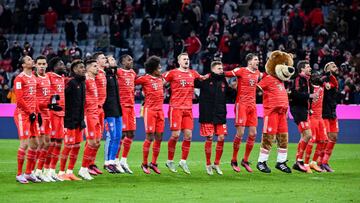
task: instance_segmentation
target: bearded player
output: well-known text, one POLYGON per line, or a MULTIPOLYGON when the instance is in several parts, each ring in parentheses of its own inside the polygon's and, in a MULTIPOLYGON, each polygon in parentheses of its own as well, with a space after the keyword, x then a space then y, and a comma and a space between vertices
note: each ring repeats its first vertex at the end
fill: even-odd
POLYGON ((250 53, 245 58, 247 62, 247 67, 234 69, 234 70, 225 72, 225 76, 230 77, 237 77, 237 93, 235 105, 235 125, 237 133, 234 138, 233 145, 233 156, 231 161, 231 165, 234 171, 240 172, 240 168, 238 166, 237 157, 243 135, 244 135, 245 127, 249 127, 249 134, 247 139, 245 152, 244 157, 241 162, 241 165, 249 172, 253 172, 253 171, 249 164, 249 157, 254 145, 256 137, 257 118, 256 99, 256 87, 261 75, 258 69, 259 60, 257 55, 250 53))

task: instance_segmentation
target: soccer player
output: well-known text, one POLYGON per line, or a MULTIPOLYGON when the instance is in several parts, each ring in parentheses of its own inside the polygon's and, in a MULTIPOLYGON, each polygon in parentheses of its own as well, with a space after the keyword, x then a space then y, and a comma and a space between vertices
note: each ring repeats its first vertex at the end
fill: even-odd
POLYGON ((40 132, 38 154, 39 152, 37 167, 35 174, 37 178, 44 182, 55 182, 50 176, 46 176, 42 171, 45 161, 50 143, 51 126, 50 119, 50 111, 48 105, 50 102, 51 95, 50 88, 50 81, 48 76, 46 73, 47 65, 46 56, 39 56, 35 59, 36 77, 37 83, 36 87, 36 91, 37 105, 38 105, 42 120, 42 124, 40 126, 40 132))
POLYGON ((190 174, 190 171, 186 162, 190 149, 193 125, 192 103, 192 99, 194 94, 194 81, 197 79, 206 79, 206 76, 202 76, 197 72, 190 69, 190 64, 189 57, 187 53, 181 53, 177 58, 179 64, 179 68, 174 69, 167 72, 163 74, 166 81, 170 83, 171 92, 169 112, 170 128, 171 132, 171 136, 168 142, 168 159, 166 165, 171 172, 177 172, 176 167, 174 163, 174 157, 176 146, 177 141, 180 135, 180 132, 183 131, 184 135, 184 139, 182 145, 182 155, 180 160, 179 165, 185 173, 190 174))
POLYGON ((310 119, 312 135, 312 138, 306 148, 305 153, 305 158, 304 162, 306 166, 308 163, 311 170, 307 169, 307 173, 312 173, 311 169, 312 169, 318 172, 324 171, 317 165, 322 163, 318 160, 324 152, 325 144, 327 140, 327 134, 325 125, 324 121, 322 117, 323 105, 323 99, 324 93, 323 82, 321 79, 321 75, 318 71, 314 73, 312 73, 311 80, 315 93, 318 93, 318 98, 312 100, 310 119), (309 165, 310 156, 312 152, 313 142, 317 143, 317 144, 312 161, 309 165))
POLYGON ((86 127, 84 119, 85 88, 85 75, 86 71, 82 60, 76 60, 72 62, 70 69, 71 69, 71 74, 69 80, 66 84, 65 91, 65 109, 64 126, 66 130, 64 141, 64 146, 61 157, 60 162, 60 169, 58 175, 60 179, 67 180, 82 180, 73 174, 73 170, 77 159, 80 148, 80 145, 83 139, 83 129, 86 127), (66 163, 69 157, 69 162, 68 167, 65 174, 66 163))
POLYGON ((64 92, 65 88, 65 84, 66 68, 63 61, 58 57, 53 57, 49 62, 49 69, 53 71, 47 73, 50 81, 51 93, 51 100, 50 109, 51 127, 52 125, 51 137, 51 141, 48 152, 47 158, 44 165, 44 171, 46 175, 51 176, 51 178, 57 181, 64 181, 57 176, 55 171, 61 150, 62 145, 62 141, 64 137, 64 119, 65 111, 64 113, 65 103, 65 96, 64 92), (56 104, 52 106, 51 104, 56 104))
MULTIPOLYGON (((135 87, 134 83, 136 76, 136 74, 133 69, 133 58, 129 55, 124 55, 120 57, 121 64, 121 68, 117 69, 117 73, 119 89, 120 101, 122 112, 122 131, 124 139, 123 140, 123 150, 121 159, 119 163, 126 173, 132 174, 133 173, 129 167, 127 161, 127 157, 130 150, 133 139, 135 135, 136 124, 136 120, 134 108, 135 98, 135 93, 134 89, 135 87)), ((118 159, 116 159, 116 164, 118 163, 118 159)))
POLYGON ((313 93, 313 89, 310 83, 311 69, 310 65, 307 61, 303 60, 298 62, 297 68, 299 75, 295 79, 294 84, 290 90, 291 91, 289 96, 290 112, 294 118, 294 122, 297 124, 301 137, 298 145, 295 164, 293 165, 293 169, 303 172, 305 172, 309 169, 310 171, 309 165, 304 165, 303 158, 305 150, 312 136, 309 118, 309 111, 311 103, 311 99, 317 99, 318 95, 315 93, 313 93))
POLYGON ((106 91, 106 99, 103 107, 105 114, 105 132, 106 136, 105 151, 105 161, 104 168, 110 173, 124 173, 124 171, 120 165, 116 165, 115 160, 117 152, 119 148, 120 141, 122 136, 122 112, 120 104, 119 90, 118 79, 116 74, 117 68, 116 60, 111 55, 107 57, 109 67, 105 68, 107 84, 106 91))
MULTIPOLYGON (((101 134, 103 134, 104 130, 104 122, 105 116, 103 108, 106 98, 106 87, 107 83, 106 76, 104 69, 108 64, 107 65, 107 60, 105 56, 102 52, 98 52, 93 55, 93 57, 96 61, 98 64, 98 69, 99 67, 98 73, 96 76, 95 80, 98 91, 98 98, 99 102, 98 106, 99 110, 99 118, 101 134)), ((90 164, 89 169, 89 173, 93 175, 102 174, 102 171, 96 166, 94 162, 90 164)), ((101 137, 96 139, 96 143, 97 141, 97 146, 100 147, 100 143, 101 137)), ((96 152, 94 161, 96 160, 96 156, 97 152, 96 152)))
POLYGON ((29 181, 37 183, 37 182, 41 182, 32 172, 33 167, 36 162, 36 156, 38 145, 38 141, 37 137, 39 133, 39 129, 38 122, 35 120, 39 117, 37 116, 38 110, 36 100, 36 77, 32 74, 33 62, 32 58, 28 56, 25 56, 20 59, 20 64, 23 70, 14 80, 15 93, 17 98, 16 107, 14 115, 14 119, 17 127, 20 141, 20 145, 17 153, 18 169, 16 179, 18 182, 23 184, 29 181), (22 170, 24 161, 25 159, 26 151, 27 149, 27 157, 26 170, 24 175, 22 170))
POLYGON ((223 151, 224 141, 224 137, 227 133, 226 120, 226 92, 229 87, 225 78, 222 62, 220 61, 213 61, 211 64, 211 71, 210 76, 208 79, 201 81, 196 80, 195 85, 200 88, 199 107, 200 117, 199 115, 200 129, 200 135, 206 138, 205 146, 206 166, 206 170, 208 175, 213 175, 213 168, 217 174, 222 175, 223 173, 219 167, 221 158, 223 151), (217 140, 215 160, 213 165, 211 165, 212 139, 214 134, 218 136, 217 140))
POLYGON ((162 139, 162 135, 164 130, 164 114, 162 106, 163 106, 164 93, 163 90, 163 80, 161 76, 161 71, 160 58, 156 56, 150 56, 144 64, 145 68, 146 74, 140 77, 135 80, 135 85, 142 85, 145 97, 144 114, 144 122, 145 126, 146 136, 145 140, 143 144, 143 162, 141 166, 143 173, 150 174, 149 168, 153 170, 155 173, 160 174, 160 170, 158 169, 157 160, 160 150, 161 143, 162 139), (148 164, 148 157, 151 144, 155 137, 152 150, 153 152, 152 156, 152 160, 150 164, 148 164))
POLYGON ((90 164, 94 161, 98 147, 99 143, 96 141, 102 137, 99 117, 98 104, 98 94, 95 79, 98 72, 98 65, 96 59, 89 59, 85 61, 86 71, 86 89, 85 93, 86 97, 85 98, 85 119, 86 127, 85 132, 87 143, 85 147, 82 163, 82 166, 79 171, 79 176, 86 180, 92 180, 93 178, 89 173, 89 168, 90 164))
POLYGON ((245 58, 247 62, 247 67, 234 69, 234 70, 225 72, 225 76, 230 77, 237 77, 237 93, 235 105, 235 125, 237 133, 234 138, 233 145, 233 156, 231 161, 231 165, 234 171, 240 172, 240 168, 238 166, 237 157, 243 135, 244 135, 245 127, 249 127, 249 134, 247 139, 245 152, 244 157, 241 162, 241 165, 249 172, 253 172, 248 160, 254 145, 256 137, 257 118, 256 99, 256 86, 262 74, 258 71, 258 67, 259 61, 258 56, 250 52, 245 58))
POLYGON ((330 158, 338 137, 339 127, 336 113, 337 99, 339 85, 336 76, 338 73, 338 68, 334 62, 329 62, 324 66, 324 71, 326 75, 325 80, 325 84, 323 104, 323 109, 322 116, 324 120, 327 131, 328 139, 328 143, 326 144, 325 151, 321 166, 324 169, 328 172, 334 172, 334 170, 329 166, 328 162, 330 158))

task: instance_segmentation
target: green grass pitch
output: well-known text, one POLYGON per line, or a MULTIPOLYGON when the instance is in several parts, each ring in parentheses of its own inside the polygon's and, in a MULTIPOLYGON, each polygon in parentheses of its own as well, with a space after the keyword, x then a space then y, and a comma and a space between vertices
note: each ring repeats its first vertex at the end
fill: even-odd
MULTIPOLYGON (((224 173, 223 177, 215 174, 209 177, 205 171, 205 159, 203 143, 197 142, 192 143, 190 154, 188 161, 192 175, 186 175, 180 170, 175 174, 168 171, 164 164, 167 157, 167 143, 163 142, 159 160, 159 164, 162 175, 153 174, 147 175, 142 172, 140 168, 142 157, 142 142, 134 142, 127 161, 134 172, 134 175, 124 174, 105 174, 97 177, 92 181, 85 181, 35 184, 22 185, 15 182, 16 166, 16 153, 18 146, 18 140, 0 140, 0 202, 4 203, 17 202, 360 202, 360 145, 350 144, 337 144, 331 160, 335 173, 322 173, 306 174, 295 171, 291 174, 284 174, 274 168, 276 155, 276 150, 272 151, 269 164, 272 169, 272 174, 262 174, 256 170, 255 165, 259 151, 259 144, 255 145, 251 158, 255 172, 251 174, 242 169, 240 173, 233 172, 229 163, 232 152, 232 144, 226 142, 223 155, 221 167, 224 173)), ((289 165, 293 164, 296 145, 292 143, 289 148, 289 165)), ((98 167, 103 165, 103 142, 97 158, 98 167)), ((175 160, 179 160, 182 145, 178 142, 175 160)), ((74 171, 78 171, 82 156, 82 151, 74 171)), ((242 145, 238 156, 243 155, 244 145, 242 145)), ((213 145, 213 160, 215 145, 213 145)))

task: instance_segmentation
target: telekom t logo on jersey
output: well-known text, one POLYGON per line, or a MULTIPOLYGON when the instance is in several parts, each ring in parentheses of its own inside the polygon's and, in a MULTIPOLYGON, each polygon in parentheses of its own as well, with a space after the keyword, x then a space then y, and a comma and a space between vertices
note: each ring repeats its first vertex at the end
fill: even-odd
POLYGON ((250 79, 249 82, 250 86, 254 86, 255 84, 255 80, 254 79, 250 79))
POLYGON ((130 86, 130 78, 125 78, 125 82, 127 86, 130 86))
POLYGON ((152 83, 152 86, 154 90, 157 90, 158 88, 158 84, 156 83, 152 83))
POLYGON ((180 80, 180 84, 184 87, 187 83, 186 80, 180 80))
POLYGON ((29 93, 31 96, 34 92, 34 88, 33 87, 29 87, 29 93))
POLYGON ((57 90, 58 92, 62 92, 62 88, 63 90, 62 85, 58 84, 60 85, 57 85, 57 90))
POLYGON ((48 89, 47 88, 43 88, 42 91, 44 96, 48 95, 48 89))

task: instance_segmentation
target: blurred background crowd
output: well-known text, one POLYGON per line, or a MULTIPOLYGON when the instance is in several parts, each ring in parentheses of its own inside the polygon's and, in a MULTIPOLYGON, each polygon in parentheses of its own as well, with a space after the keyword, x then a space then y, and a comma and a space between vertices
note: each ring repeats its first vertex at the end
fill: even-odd
MULTIPOLYGON (((192 68, 203 74, 210 72, 210 62, 215 59, 222 60, 227 70, 246 65, 244 58, 247 53, 252 52, 258 54, 260 61, 259 68, 262 72, 269 52, 278 49, 294 54, 294 62, 305 59, 309 60, 312 68, 321 72, 326 62, 333 61, 338 65, 340 72, 338 76, 340 89, 339 103, 348 104, 360 104, 360 0, 331 1, 327 0, 278 1, 266 0, 0 0, 0 103, 9 103, 13 99, 12 90, 12 80, 19 72, 18 61, 21 56, 28 55, 34 58, 41 54, 50 59, 55 56, 60 56, 67 65, 74 59, 84 57, 96 51, 102 51, 108 54, 112 54, 117 58, 123 54, 131 54, 135 61, 135 70, 140 74, 144 73, 143 63, 149 56, 154 54, 161 57, 164 71, 176 67, 176 56, 185 50, 191 58, 192 68)), ((142 99, 141 90, 137 89, 136 99, 139 103, 142 99)), ((258 102, 261 103, 261 93, 258 93, 258 102)), ((235 94, 228 102, 230 103, 234 100, 235 94)))

